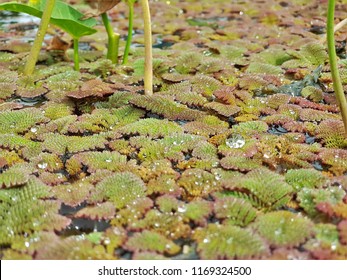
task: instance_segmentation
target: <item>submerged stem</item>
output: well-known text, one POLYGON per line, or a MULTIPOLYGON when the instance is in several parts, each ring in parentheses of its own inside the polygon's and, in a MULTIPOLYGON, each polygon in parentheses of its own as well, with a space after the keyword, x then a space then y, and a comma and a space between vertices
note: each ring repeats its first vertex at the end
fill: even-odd
POLYGON ((122 64, 126 64, 128 61, 128 57, 130 49, 132 39, 133 25, 134 7, 134 3, 133 1, 129 1, 128 5, 129 9, 128 24, 128 32, 127 37, 126 44, 123 57, 123 61, 122 64))
POLYGON ((79 40, 78 38, 74 38, 73 40, 74 50, 74 69, 77 71, 81 70, 80 69, 79 64, 79 40))
POLYGON ((339 105, 345 129, 345 135, 347 138, 347 102, 342 85, 337 64, 337 59, 335 47, 334 28, 334 18, 335 4, 335 0, 329 0, 328 3, 327 26, 327 37, 328 51, 331 73, 333 82, 333 86, 335 93, 335 95, 339 105))
POLYGON ((37 32, 36 37, 30 51, 29 56, 24 69, 24 74, 26 75, 30 75, 33 73, 41 48, 42 44, 44 40, 44 37, 47 31, 51 16, 55 4, 55 0, 47 0, 45 8, 43 12, 39 28, 37 32))
POLYGON ((115 33, 113 30, 112 26, 108 17, 107 13, 106 12, 101 14, 102 20, 107 32, 108 38, 108 45, 107 58, 111 60, 114 63, 118 63, 118 58, 119 38, 119 34, 115 33))
POLYGON ((144 84, 145 94, 148 95, 152 95, 153 93, 153 76, 152 55, 152 42, 151 21, 150 12, 148 0, 141 0, 143 12, 144 30, 145 52, 145 63, 144 84))

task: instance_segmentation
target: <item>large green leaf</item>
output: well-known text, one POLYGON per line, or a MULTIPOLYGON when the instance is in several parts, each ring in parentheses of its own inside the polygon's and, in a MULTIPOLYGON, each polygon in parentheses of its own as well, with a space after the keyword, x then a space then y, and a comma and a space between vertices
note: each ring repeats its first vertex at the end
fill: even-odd
MULTIPOLYGON (((83 14, 78 11, 71 6, 61 1, 57 1, 53 10, 50 22, 55 25, 59 27, 68 33, 75 38, 79 38, 83 36, 92 34, 98 32, 91 27, 96 25, 97 21, 92 18, 85 20, 81 20, 83 14)), ((28 5, 15 2, 8 2, 0 4, 0 10, 5 10, 9 11, 25 13, 36 17, 41 18, 46 4, 46 0, 42 0, 33 5, 28 5)))

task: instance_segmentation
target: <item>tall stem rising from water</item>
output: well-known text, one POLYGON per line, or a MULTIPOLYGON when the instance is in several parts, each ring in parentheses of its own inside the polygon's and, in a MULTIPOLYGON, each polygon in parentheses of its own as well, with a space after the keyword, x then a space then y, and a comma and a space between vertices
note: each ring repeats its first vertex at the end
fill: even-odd
POLYGON ((45 8, 43 12, 39 28, 35 39, 30 51, 29 56, 24 69, 24 74, 27 75, 31 75, 33 72, 35 68, 36 63, 44 40, 44 37, 47 31, 51 16, 55 4, 55 0, 47 0, 45 8))
POLYGON ((128 23, 128 32, 127 37, 126 44, 123 57, 123 62, 121 63, 126 64, 128 61, 128 57, 130 49, 132 39, 133 25, 134 9, 134 5, 135 1, 133 0, 127 1, 128 3, 129 10, 128 23))
POLYGON ((107 32, 108 38, 108 45, 107 58, 111 60, 113 63, 117 64, 118 62, 118 56, 119 42, 119 38, 120 38, 119 34, 114 32, 111 24, 107 14, 106 12, 105 12, 101 14, 102 20, 107 32))
POLYGON ((345 129, 345 135, 347 138, 347 103, 346 99, 342 85, 337 63, 337 59, 335 47, 334 28, 334 18, 335 4, 335 0, 329 0, 328 4, 327 23, 327 39, 329 59, 332 78, 333 82, 333 86, 335 93, 335 95, 339 105, 345 129))
POLYGON ((152 55, 152 38, 151 23, 151 19, 149 5, 148 0, 141 0, 143 13, 144 27, 145 49, 145 64, 144 83, 145 95, 152 95, 153 93, 153 76, 152 55))

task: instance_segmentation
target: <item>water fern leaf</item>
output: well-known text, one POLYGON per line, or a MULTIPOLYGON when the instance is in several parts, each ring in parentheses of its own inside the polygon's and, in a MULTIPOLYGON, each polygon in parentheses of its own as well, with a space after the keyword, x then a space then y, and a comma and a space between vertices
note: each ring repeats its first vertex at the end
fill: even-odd
POLYGON ((20 133, 24 132, 28 130, 36 124, 44 122, 46 119, 43 114, 41 110, 34 108, 26 108, 26 109, 11 111, 0 112, 0 133, 20 133))
POLYGON ((243 226, 246 226, 256 218, 256 209, 246 200, 233 197, 224 197, 218 198, 217 196, 214 206, 214 212, 217 218, 222 219, 224 224, 243 226))
POLYGON ((85 218, 95 220, 99 220, 103 219, 108 220, 112 219, 115 216, 116 210, 112 202, 105 202, 101 203, 94 206, 88 206, 78 211, 74 216, 76 218, 85 218))
POLYGON ((101 201, 104 199, 108 199, 109 201, 113 202, 116 208, 119 209, 124 207, 132 202, 138 198, 145 196, 145 191, 146 189, 143 181, 137 176, 132 173, 128 172, 123 172, 121 173, 116 173, 112 176, 106 178, 96 185, 96 190, 93 196, 96 200, 101 201))
POLYGON ((182 128, 177 124, 170 122, 166 120, 162 120, 151 118, 143 119, 136 122, 126 125, 117 131, 123 134, 134 134, 147 135, 151 137, 156 138, 160 137, 167 136, 178 133, 182 133, 182 128))
POLYGON ((260 168, 251 171, 245 175, 236 178, 232 181, 223 181, 225 187, 235 192, 235 196, 239 196, 241 198, 246 198, 250 201, 253 206, 260 208, 276 209, 286 204, 290 200, 292 192, 292 187, 284 181, 284 177, 278 174, 273 172, 266 169, 260 168))
POLYGON ((132 251, 149 251, 161 253, 165 253, 169 255, 175 255, 180 251, 180 247, 173 242, 162 235, 152 231, 145 230, 145 231, 139 233, 135 233, 132 237, 131 236, 124 246, 127 250, 132 251))
POLYGON ((195 232, 193 237, 197 244, 197 250, 202 259, 244 259, 255 258, 261 255, 266 254, 267 250, 266 246, 258 235, 253 233, 247 229, 244 229, 237 226, 227 225, 210 224, 204 228, 198 228, 195 232))
POLYGON ((313 222, 306 218, 297 215, 288 211, 278 211, 274 212, 268 213, 258 217, 254 225, 260 235, 267 239, 271 245, 276 246, 284 246, 289 247, 298 246, 303 243, 304 243, 306 239, 313 235, 313 222))
POLYGON ((0 188, 6 188, 23 185, 24 184, 29 181, 29 175, 34 171, 28 166, 26 166, 22 164, 16 164, 18 165, 14 165, 0 174, 0 188))

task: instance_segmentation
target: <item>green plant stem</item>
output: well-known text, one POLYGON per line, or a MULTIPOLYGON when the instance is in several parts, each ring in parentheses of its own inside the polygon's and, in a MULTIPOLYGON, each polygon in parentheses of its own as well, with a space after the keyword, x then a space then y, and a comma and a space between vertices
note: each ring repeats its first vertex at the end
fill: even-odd
POLYGON ((144 32, 145 54, 145 66, 144 81, 144 85, 145 95, 152 95, 153 93, 153 75, 152 54, 152 40, 151 23, 151 19, 149 5, 148 0, 141 0, 143 13, 144 28, 144 32))
POLYGON ((123 57, 123 61, 122 64, 126 64, 128 61, 128 57, 130 49, 132 38, 133 26, 134 8, 134 2, 130 1, 128 5, 129 9, 128 24, 128 32, 127 37, 126 44, 123 57))
POLYGON ((335 47, 334 28, 334 18, 335 4, 335 0, 329 0, 328 3, 327 26, 327 37, 328 51, 331 73, 333 82, 333 86, 335 93, 335 95, 339 105, 345 129, 345 135, 347 138, 347 101, 343 89, 337 63, 337 59, 335 47))
POLYGON ((107 58, 111 60, 111 61, 116 64, 118 63, 118 59, 119 39, 119 34, 115 33, 109 20, 107 13, 106 12, 101 14, 102 20, 107 32, 108 36, 108 45, 107 58))
POLYGON ((30 51, 29 56, 24 69, 24 74, 27 75, 31 75, 34 71, 35 67, 44 39, 44 37, 47 31, 51 16, 55 4, 55 0, 47 0, 45 8, 43 12, 39 28, 37 32, 36 37, 30 51))
POLYGON ((77 72, 78 71, 80 70, 79 61, 79 40, 78 38, 74 38, 73 40, 74 50, 74 68, 77 72))

